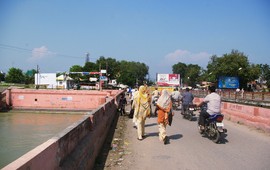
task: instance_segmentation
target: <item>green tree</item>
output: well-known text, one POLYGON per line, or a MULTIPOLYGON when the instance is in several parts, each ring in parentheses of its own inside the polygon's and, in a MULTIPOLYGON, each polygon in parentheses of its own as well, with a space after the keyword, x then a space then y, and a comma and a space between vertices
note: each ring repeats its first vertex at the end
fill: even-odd
POLYGON ((217 57, 216 55, 212 56, 209 63, 208 62, 207 69, 208 69, 205 74, 208 74, 211 81, 217 83, 218 78, 221 76, 235 76, 239 77, 240 87, 241 88, 246 88, 247 83, 250 81, 254 80, 259 77, 259 72, 258 65, 253 65, 249 63, 248 58, 244 53, 240 52, 237 50, 232 50, 230 54, 225 54, 221 57, 217 57))
POLYGON ((173 65, 172 68, 172 70, 174 74, 180 74, 181 79, 182 78, 186 77, 187 65, 184 63, 178 62, 178 63, 173 65))
POLYGON ((6 76, 6 82, 9 83, 25 83, 25 77, 21 69, 16 68, 12 67, 13 68, 10 68, 6 76))
POLYGON ((5 81, 5 73, 1 71, 0 74, 0 81, 5 81))
POLYGON ((25 84, 34 84, 35 82, 35 73, 38 72, 34 69, 30 69, 32 70, 28 70, 25 74, 25 84))
POLYGON ((200 66, 192 64, 190 64, 187 66, 187 70, 185 80, 189 86, 196 87, 196 84, 199 83, 199 78, 201 71, 202 68, 200 66))
POLYGON ((83 72, 83 67, 79 65, 72 65, 74 66, 70 67, 69 72, 83 72))
POLYGON ((116 79, 116 75, 119 71, 120 70, 119 63, 120 62, 115 61, 117 60, 112 58, 108 57, 110 58, 106 58, 102 56, 96 61, 97 65, 100 65, 101 69, 103 69, 107 70, 107 74, 105 75, 107 75, 109 79, 116 79))
POLYGON ((263 81, 266 81, 266 85, 267 85, 269 89, 270 85, 270 68, 268 64, 260 64, 261 73, 261 77, 263 81))
POLYGON ((196 83, 200 82, 199 81, 199 77, 201 73, 202 68, 198 65, 191 64, 187 65, 184 63, 179 62, 179 63, 173 65, 172 68, 174 74, 180 74, 181 79, 184 84, 189 86, 196 87, 196 83))
POLYGON ((120 61, 120 69, 118 73, 116 73, 117 81, 118 83, 122 83, 134 87, 132 86, 138 85, 142 85, 145 80, 146 82, 146 77, 148 74, 149 67, 144 64, 144 63, 137 62, 131 61, 133 62, 124 61, 120 61))

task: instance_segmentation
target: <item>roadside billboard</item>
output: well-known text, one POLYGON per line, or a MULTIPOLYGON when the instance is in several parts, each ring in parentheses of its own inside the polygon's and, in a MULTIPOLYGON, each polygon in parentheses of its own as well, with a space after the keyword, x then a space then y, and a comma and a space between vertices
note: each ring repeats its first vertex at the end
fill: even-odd
POLYGON ((160 86, 180 86, 180 74, 157 74, 157 85, 160 86))
POLYGON ((46 85, 47 88, 56 88, 57 84, 56 77, 56 73, 39 73, 37 74, 36 72, 35 77, 35 85, 46 85))
POLYGON ((218 80, 218 88, 223 88, 234 89, 239 88, 239 78, 237 77, 221 76, 220 76, 218 80))

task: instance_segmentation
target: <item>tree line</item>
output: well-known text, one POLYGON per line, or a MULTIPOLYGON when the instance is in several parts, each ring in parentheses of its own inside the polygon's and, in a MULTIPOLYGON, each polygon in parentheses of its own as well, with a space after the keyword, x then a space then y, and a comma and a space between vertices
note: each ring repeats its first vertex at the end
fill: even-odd
MULTIPOLYGON (((247 56, 243 53, 233 49, 232 51, 219 57, 216 55, 211 56, 207 66, 205 69, 196 64, 188 64, 180 62, 172 65, 172 74, 180 74, 184 85, 185 84, 194 87, 204 81, 217 83, 219 76, 235 76, 239 77, 240 87, 246 89, 247 87, 247 83, 253 81, 258 80, 261 82, 265 82, 268 88, 270 87, 270 68, 268 64, 256 64, 250 63, 247 56)), ((148 74, 149 66, 140 62, 122 60, 118 61, 114 58, 101 56, 96 62, 86 62, 84 66, 74 65, 69 68, 69 72, 98 72, 101 70, 107 70, 106 76, 107 76, 109 80, 116 79, 118 83, 125 84, 132 87, 142 84, 146 82, 151 85, 155 82, 149 80, 148 74)), ((21 69, 12 67, 6 74, 2 72, 0 74, 0 80, 9 83, 34 84, 34 74, 38 72, 34 69, 28 70, 25 74, 21 69)), ((69 75, 77 81, 89 81, 89 78, 95 76, 99 79, 99 75, 81 75, 71 74, 69 75)), ((69 74, 65 72, 57 74, 69 74)))

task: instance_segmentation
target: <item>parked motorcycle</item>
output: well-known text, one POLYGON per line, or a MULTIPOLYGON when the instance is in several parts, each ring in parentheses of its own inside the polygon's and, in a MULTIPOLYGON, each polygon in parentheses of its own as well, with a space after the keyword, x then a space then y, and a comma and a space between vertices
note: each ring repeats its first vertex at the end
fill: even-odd
MULTIPOLYGON (((194 116, 195 116, 194 113, 195 110, 196 112, 196 105, 192 104, 188 104, 190 105, 185 106, 186 107, 182 109, 184 110, 182 111, 183 113, 182 112, 183 118, 190 120, 191 121, 192 121, 194 116)), ((183 106, 182 106, 183 108, 184 106, 183 106)))
MULTIPOLYGON (((223 134, 227 133, 227 129, 225 128, 224 127, 224 122, 223 124, 224 115, 220 113, 218 114, 214 114, 207 118, 205 122, 205 126, 203 130, 199 127, 199 130, 200 134, 204 134, 207 135, 209 139, 216 143, 218 143, 226 136, 223 134)), ((206 105, 204 105, 201 107, 201 111, 206 109, 207 108, 206 105)))

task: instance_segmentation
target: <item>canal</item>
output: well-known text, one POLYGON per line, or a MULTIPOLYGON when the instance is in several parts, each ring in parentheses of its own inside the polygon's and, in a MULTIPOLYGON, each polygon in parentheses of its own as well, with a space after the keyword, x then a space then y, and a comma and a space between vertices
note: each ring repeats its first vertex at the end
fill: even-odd
POLYGON ((38 112, 28 111, 11 111, 9 112, 0 112, 0 169, 18 158, 34 148, 39 145, 53 137, 72 124, 81 119, 86 115, 82 112, 68 112, 64 113, 56 112, 44 112, 36 111, 38 112))

